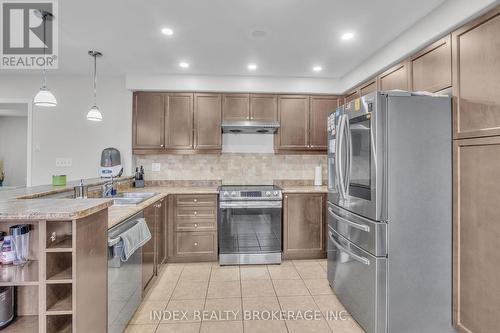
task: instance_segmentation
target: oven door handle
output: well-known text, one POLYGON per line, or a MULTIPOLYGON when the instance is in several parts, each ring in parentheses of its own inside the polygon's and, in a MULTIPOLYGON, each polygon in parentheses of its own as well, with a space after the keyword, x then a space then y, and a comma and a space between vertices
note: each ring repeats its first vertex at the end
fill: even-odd
POLYGON ((275 200, 277 201, 236 201, 228 202, 222 201, 219 203, 219 207, 223 209, 224 208, 282 208, 282 201, 275 200))
POLYGON ((331 215, 335 218, 340 222, 347 224, 357 229, 367 232, 371 231, 370 230, 369 226, 364 225, 350 221, 338 215, 329 207, 328 206, 328 211, 330 215, 331 215))
POLYGON ((370 261, 367 258, 357 255, 343 246, 334 239, 333 234, 331 231, 328 231, 329 237, 332 242, 337 248, 345 253, 349 256, 361 263, 366 265, 370 265, 370 261))

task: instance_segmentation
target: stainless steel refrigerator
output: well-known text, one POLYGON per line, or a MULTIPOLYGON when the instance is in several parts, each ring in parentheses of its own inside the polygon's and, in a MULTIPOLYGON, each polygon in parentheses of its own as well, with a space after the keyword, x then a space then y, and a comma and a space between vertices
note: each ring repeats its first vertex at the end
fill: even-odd
POLYGON ((329 146, 328 151, 328 279, 337 296, 356 321, 369 333, 405 333, 416 332, 437 333, 454 332, 452 325, 452 168, 451 101, 449 97, 417 96, 404 92, 374 92, 339 108, 328 117, 329 146))

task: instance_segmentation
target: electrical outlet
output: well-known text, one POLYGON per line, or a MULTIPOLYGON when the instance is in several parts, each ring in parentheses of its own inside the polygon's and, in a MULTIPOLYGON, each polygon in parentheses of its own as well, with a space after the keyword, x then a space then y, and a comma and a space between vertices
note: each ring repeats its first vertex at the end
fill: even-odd
POLYGON ((161 164, 159 163, 152 163, 151 171, 152 170, 154 172, 159 172, 161 169, 161 164))
POLYGON ((56 167, 71 167, 72 165, 72 159, 70 158, 56 158, 56 167))

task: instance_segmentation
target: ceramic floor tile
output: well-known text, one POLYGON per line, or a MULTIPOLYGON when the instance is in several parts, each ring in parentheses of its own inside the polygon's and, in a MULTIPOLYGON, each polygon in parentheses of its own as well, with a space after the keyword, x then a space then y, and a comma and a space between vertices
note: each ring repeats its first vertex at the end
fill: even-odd
POLYGON ((324 279, 313 279, 311 280, 303 280, 311 295, 326 295, 333 294, 333 290, 330 286, 328 280, 324 279))
POLYGON ((330 326, 331 330, 335 333, 365 333, 365 332, 352 317, 348 316, 349 317, 345 320, 339 320, 341 319, 333 320, 327 320, 327 324, 330 326))
POLYGON ((250 297, 271 296, 276 296, 275 291, 271 280, 241 280, 242 294, 243 297, 250 297))
POLYGON ((165 267, 161 273, 161 274, 158 279, 160 281, 172 281, 176 282, 179 278, 184 267, 184 265, 176 265, 169 264, 165 267))
POLYGON ((144 299, 149 301, 168 301, 170 298, 175 288, 177 283, 173 281, 167 281, 161 280, 156 283, 148 292, 144 299))
POLYGON ((219 333, 223 332, 234 333, 243 333, 243 321, 203 321, 201 325, 200 333, 219 333))
POLYGON ((291 311, 295 313, 299 311, 303 313, 303 312, 308 311, 318 311, 317 315, 321 315, 320 309, 316 304, 311 296, 284 296, 282 297, 278 297, 279 302, 282 310, 285 311, 291 311))
POLYGON ((197 266, 185 266, 180 276, 180 280, 201 281, 208 281, 210 278, 211 267, 209 266, 204 265, 200 266, 196 265, 197 266))
POLYGON ((136 325, 128 325, 125 330, 124 333, 155 333, 156 327, 157 329, 157 324, 151 324, 143 325, 140 324, 136 325))
POLYGON ((306 261, 304 262, 298 262, 294 263, 296 269, 302 279, 326 279, 326 273, 324 269, 322 267, 319 262, 311 261, 306 261))
POLYGON ((280 311, 281 309, 278 300, 277 296, 269 296, 265 297, 255 297, 247 298, 243 297, 242 301, 243 305, 243 311, 247 311, 252 312, 256 310, 259 316, 255 317, 250 313, 250 317, 243 319, 248 320, 252 319, 259 320, 266 319, 259 313, 265 312, 280 311))
POLYGON ((326 260, 321 262, 320 263, 320 264, 325 271, 326 273, 327 271, 327 262, 326 260))
POLYGON ((306 286, 302 280, 272 280, 274 287, 277 296, 292 296, 309 295, 309 292, 306 286))
POLYGON ((176 324, 192 322, 201 322, 200 314, 203 310, 205 302, 205 299, 195 299, 193 300, 171 300, 168 304, 166 308, 166 315, 161 322, 161 324, 176 324))
POLYGON ((269 272, 266 266, 258 266, 254 267, 242 267, 240 268, 241 280, 269 280, 270 278, 269 272))
POLYGON ((244 321, 244 332, 247 333, 286 333, 288 332, 284 321, 270 320, 252 320, 248 321, 244 321))
POLYGON ((241 298, 237 297, 238 298, 229 298, 211 299, 207 299, 205 305, 204 309, 209 315, 211 317, 206 320, 218 320, 237 321, 242 320, 242 302, 241 298))
POLYGON ((325 313, 329 311, 346 311, 344 307, 335 295, 314 295, 313 298, 315 302, 323 313, 325 313))
POLYGON ((288 265, 290 266, 268 266, 269 274, 270 272, 271 279, 275 280, 280 279, 295 279, 300 280, 301 278, 293 265, 288 265))
POLYGON ((198 322, 196 323, 175 323, 163 324, 163 323, 159 325, 156 331, 156 333, 198 333, 200 329, 201 323, 202 322, 198 322))
MULTIPOLYGON (((286 321, 286 325, 289 333, 331 333, 332 331, 325 320, 294 320, 286 321)), ((338 331, 333 331, 336 333, 338 331)))
POLYGON ((203 299, 206 297, 208 285, 208 281, 199 281, 179 280, 175 289, 170 299, 203 299))
POLYGON ((153 311, 163 311, 167 305, 167 301, 144 301, 140 307, 134 315, 130 322, 132 324, 153 324, 159 322, 159 319, 153 317, 152 314, 153 311))
POLYGON ((210 281, 238 281, 240 278, 240 271, 238 267, 225 267, 219 268, 213 267, 211 271, 210 281))
POLYGON ((210 281, 208 289, 207 298, 220 298, 237 297, 241 297, 240 281, 210 281))

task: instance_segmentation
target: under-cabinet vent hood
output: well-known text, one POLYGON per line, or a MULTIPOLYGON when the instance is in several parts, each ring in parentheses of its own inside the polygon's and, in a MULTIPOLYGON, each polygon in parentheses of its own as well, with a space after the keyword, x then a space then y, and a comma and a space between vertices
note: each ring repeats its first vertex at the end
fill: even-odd
POLYGON ((268 122, 258 121, 235 121, 227 122, 227 121, 222 123, 222 129, 224 133, 231 133, 235 134, 242 133, 251 133, 270 134, 275 133, 280 126, 277 121, 268 122))

